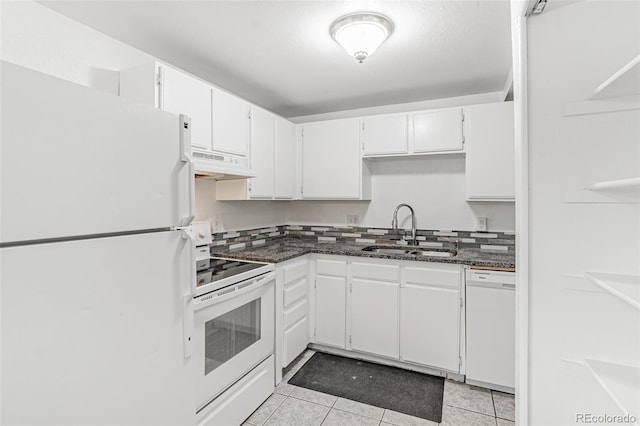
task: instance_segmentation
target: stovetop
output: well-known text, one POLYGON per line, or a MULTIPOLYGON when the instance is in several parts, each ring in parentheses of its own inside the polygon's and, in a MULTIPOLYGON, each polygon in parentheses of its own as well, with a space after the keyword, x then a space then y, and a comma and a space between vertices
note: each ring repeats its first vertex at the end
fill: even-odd
POLYGON ((211 274, 211 278, 206 280, 198 280, 198 286, 201 286, 240 274, 265 266, 261 263, 247 262, 233 259, 215 258, 210 258, 210 268, 198 272, 199 276, 211 274))

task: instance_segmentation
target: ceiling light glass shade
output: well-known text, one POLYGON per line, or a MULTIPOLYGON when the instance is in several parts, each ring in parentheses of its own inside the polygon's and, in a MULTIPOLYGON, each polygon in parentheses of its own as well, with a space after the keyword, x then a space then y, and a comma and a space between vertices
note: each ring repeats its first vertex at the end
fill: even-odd
POLYGON ((336 20, 332 25, 330 29, 330 33, 337 43, 341 45, 349 55, 351 55, 361 63, 377 49, 390 35, 393 29, 393 24, 389 19, 382 15, 374 13, 354 13, 342 17, 336 20))

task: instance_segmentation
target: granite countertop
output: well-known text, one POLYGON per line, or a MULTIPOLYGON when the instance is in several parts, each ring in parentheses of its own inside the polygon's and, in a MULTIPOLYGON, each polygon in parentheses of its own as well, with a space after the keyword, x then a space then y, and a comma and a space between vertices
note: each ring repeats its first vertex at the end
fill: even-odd
MULTIPOLYGON (((513 253, 500 252, 475 248, 459 248, 455 257, 435 257, 419 255, 397 254, 386 254, 363 251, 364 248, 373 244, 358 244, 342 242, 335 242, 325 243, 297 238, 287 237, 268 244, 253 247, 222 252, 211 252, 215 256, 271 263, 279 263, 310 253, 390 259, 460 264, 481 267, 489 269, 515 269, 515 257, 513 253)), ((417 249, 432 250, 426 247, 420 247, 417 249)), ((389 246, 397 248, 406 246, 389 246)))

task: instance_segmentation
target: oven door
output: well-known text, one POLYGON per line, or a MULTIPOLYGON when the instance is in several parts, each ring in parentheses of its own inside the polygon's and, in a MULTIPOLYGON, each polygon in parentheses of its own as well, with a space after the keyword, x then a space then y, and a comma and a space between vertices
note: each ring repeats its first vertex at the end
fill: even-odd
POLYGON ((201 409, 274 352, 275 318, 274 273, 271 272, 260 276, 196 298, 194 302, 195 313, 193 354, 197 375, 197 410, 201 409))

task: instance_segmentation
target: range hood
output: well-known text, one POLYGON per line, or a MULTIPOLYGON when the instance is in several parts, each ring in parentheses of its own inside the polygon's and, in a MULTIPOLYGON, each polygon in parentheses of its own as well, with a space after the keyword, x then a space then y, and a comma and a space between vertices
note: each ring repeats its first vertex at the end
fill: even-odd
POLYGON ((205 152, 193 151, 193 158, 196 178, 202 178, 220 180, 249 179, 256 176, 255 172, 249 169, 247 158, 228 154, 212 152, 205 152))

